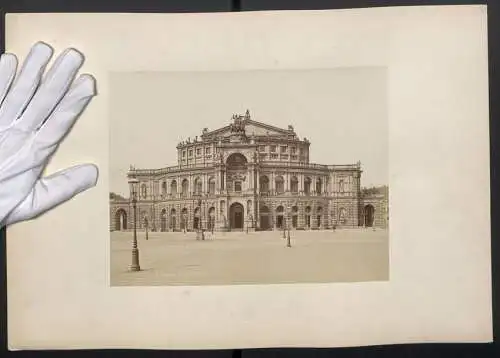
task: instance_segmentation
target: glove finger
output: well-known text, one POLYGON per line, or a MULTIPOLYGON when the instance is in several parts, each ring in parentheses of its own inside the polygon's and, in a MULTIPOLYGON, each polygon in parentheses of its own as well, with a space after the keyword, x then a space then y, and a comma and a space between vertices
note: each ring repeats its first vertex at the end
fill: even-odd
POLYGON ((47 120, 40 128, 35 137, 35 150, 39 150, 59 143, 69 131, 79 116, 83 111, 95 94, 95 80, 92 76, 84 74, 80 76, 75 82, 72 87, 47 120))
POLYGON ((7 127, 21 115, 34 94, 41 80, 42 75, 52 55, 53 51, 49 46, 41 42, 33 46, 24 62, 19 74, 14 82, 13 88, 10 90, 0 108, 0 127, 7 127))
POLYGON ((98 177, 98 170, 96 166, 91 164, 85 164, 72 167, 41 179, 37 181, 29 195, 9 214, 5 221, 5 225, 11 225, 18 222, 32 219, 65 202, 82 192, 96 185, 98 177))
POLYGON ((17 58, 12 54, 6 53, 1 55, 0 60, 0 105, 1 105, 7 94, 10 88, 15 76, 17 68, 17 58))
MULTIPOLYGON (((89 75, 82 75, 75 82, 72 88, 58 106, 49 119, 39 130, 34 137, 27 141, 19 141, 23 146, 16 154, 16 160, 12 160, 8 162, 0 163, 0 180, 6 185, 13 186, 10 190, 6 187, 0 190, 0 199, 1 201, 3 191, 6 195, 11 195, 13 189, 16 192, 20 202, 28 194, 37 180, 40 173, 44 168, 47 161, 57 148, 59 143, 66 134, 95 93, 95 81, 93 77, 89 75)), ((11 131, 7 140, 14 140, 18 136, 22 136, 23 132, 11 131)), ((10 209, 18 205, 18 202, 13 202, 6 199, 5 204, 15 204, 3 212, 8 213, 10 209)), ((2 204, 0 201, 0 209, 2 204)))
POLYGON ((22 132, 28 133, 39 127, 47 118, 65 95, 74 79, 76 74, 83 63, 83 55, 75 49, 67 49, 57 58, 54 64, 48 72, 43 82, 33 97, 22 116, 17 122, 15 127, 22 132))

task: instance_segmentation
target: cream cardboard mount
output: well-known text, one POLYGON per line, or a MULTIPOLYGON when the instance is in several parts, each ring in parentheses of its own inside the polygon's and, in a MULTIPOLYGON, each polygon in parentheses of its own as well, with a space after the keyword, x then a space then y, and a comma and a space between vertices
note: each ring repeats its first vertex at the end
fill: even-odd
MULTIPOLYGON (((96 187, 34 221, 13 226, 8 229, 8 312, 9 348, 14 349, 133 348, 158 349, 211 349, 265 347, 333 347, 426 342, 489 342, 492 338, 491 311, 487 19, 485 6, 435 6, 344 10, 195 14, 8 14, 6 20, 6 50, 18 54, 21 61, 33 43, 42 40, 60 51, 69 46, 77 48, 87 56, 83 71, 95 75, 99 92, 49 165, 48 173, 79 162, 93 162, 100 167, 100 180, 96 187), (260 70, 281 71, 386 67, 387 87, 390 254, 390 279, 384 282, 152 287, 110 287, 109 195, 110 183, 110 104, 113 98, 109 78, 118 73, 142 72, 201 73, 260 70)), ((204 128, 202 118, 194 117, 185 127, 204 128)), ((172 119, 158 115, 155 121, 168 124, 172 119)), ((172 98, 164 98, 165 108, 172 98)), ((132 120, 140 126, 141 117, 132 120)))

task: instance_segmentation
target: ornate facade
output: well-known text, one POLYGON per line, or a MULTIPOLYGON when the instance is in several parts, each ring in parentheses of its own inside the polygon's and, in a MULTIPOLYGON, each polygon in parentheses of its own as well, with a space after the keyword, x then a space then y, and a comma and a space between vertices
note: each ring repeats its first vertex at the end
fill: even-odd
MULTIPOLYGON (((141 169, 130 167, 127 177, 136 179, 137 217, 137 227, 143 229, 147 226, 151 231, 174 231, 203 229, 235 231, 242 230, 268 230, 281 229, 285 225, 297 230, 324 229, 365 226, 387 227, 388 211, 386 195, 363 196, 361 189, 361 163, 342 165, 325 165, 309 163, 310 142, 306 138, 300 139, 291 125, 284 129, 252 120, 248 111, 243 115, 233 115, 231 123, 227 126, 211 131, 203 129, 201 136, 177 144, 178 165, 157 169, 141 169)), ((122 198, 112 198, 110 202, 110 231, 133 229, 132 206, 130 200, 122 198)))

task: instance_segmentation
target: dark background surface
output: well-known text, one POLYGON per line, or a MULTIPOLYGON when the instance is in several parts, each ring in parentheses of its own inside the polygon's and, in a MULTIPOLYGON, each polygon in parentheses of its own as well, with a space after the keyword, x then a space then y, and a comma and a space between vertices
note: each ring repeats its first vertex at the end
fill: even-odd
MULTIPOLYGON (((4 26, 5 14, 11 12, 158 12, 208 12, 276 10, 334 9, 391 6, 441 5, 488 4, 490 99, 491 206, 492 222, 492 256, 494 333, 495 341, 500 331, 498 306, 499 290, 498 279, 499 267, 498 222, 499 182, 497 172, 498 165, 499 109, 499 67, 500 28, 500 0, 483 1, 449 0, 420 1, 416 0, 399 1, 395 0, 228 0, 104 0, 99 1, 45 0, 1 0, 0 5, 0 51, 4 52, 4 26)), ((159 357, 204 358, 243 357, 248 358, 267 357, 271 358, 292 357, 388 357, 500 357, 500 350, 497 342, 489 344, 417 344, 346 348, 316 349, 265 349, 210 351, 133 351, 118 350, 97 351, 33 351, 7 352, 6 242, 6 230, 2 229, 0 233, 1 252, 0 259, 0 346, 3 352, 15 356, 60 356, 80 356, 125 355, 137 357, 159 357)))

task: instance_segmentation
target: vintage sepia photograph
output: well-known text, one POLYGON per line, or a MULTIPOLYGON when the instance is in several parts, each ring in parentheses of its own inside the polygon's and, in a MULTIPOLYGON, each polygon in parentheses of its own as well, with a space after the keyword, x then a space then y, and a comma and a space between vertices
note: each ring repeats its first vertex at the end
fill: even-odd
POLYGON ((6 49, 23 60, 34 43, 43 38, 59 53, 72 46, 86 56, 81 71, 97 78, 97 94, 47 165, 45 176, 86 162, 99 168, 97 185, 33 220, 9 226, 7 252, 9 346, 15 349, 148 349, 184 350, 283 347, 344 347, 414 343, 491 342, 491 220, 487 6, 414 6, 333 10, 171 14, 131 13, 11 13, 6 15, 6 49))
POLYGON ((203 73, 114 73, 109 77, 112 90, 110 143, 111 189, 110 195, 111 285, 207 285, 382 281, 389 279, 389 212, 387 162, 386 72, 384 68, 341 68, 310 71, 259 71, 203 73))

